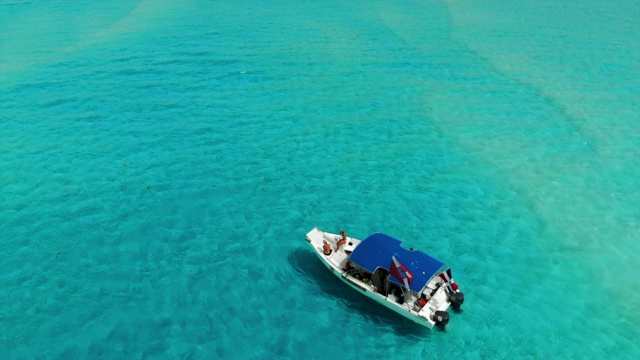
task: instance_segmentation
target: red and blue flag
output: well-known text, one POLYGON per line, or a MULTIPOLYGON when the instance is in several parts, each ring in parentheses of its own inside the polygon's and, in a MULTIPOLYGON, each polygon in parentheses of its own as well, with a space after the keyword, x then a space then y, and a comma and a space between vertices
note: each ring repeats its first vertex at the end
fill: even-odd
POLYGON ((451 274, 451 270, 450 268, 445 271, 439 274, 440 277, 445 283, 446 284, 450 294, 452 294, 458 291, 458 286, 454 281, 451 274))
POLYGON ((390 273, 399 280, 403 281, 405 288, 409 289, 413 278, 413 274, 394 257, 396 256, 392 256, 392 260, 390 268, 390 273))

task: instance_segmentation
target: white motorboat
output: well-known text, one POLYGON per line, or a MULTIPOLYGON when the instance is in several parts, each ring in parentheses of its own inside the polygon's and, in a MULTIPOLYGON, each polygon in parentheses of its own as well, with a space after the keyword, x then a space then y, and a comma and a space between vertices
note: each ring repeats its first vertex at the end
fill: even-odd
POLYGON ((417 323, 430 328, 437 327, 443 330, 449 320, 448 307, 458 312, 464 301, 464 295, 453 280, 450 269, 443 270, 445 264, 421 251, 402 247, 400 240, 381 233, 373 234, 363 240, 349 237, 343 232, 337 234, 329 233, 315 228, 306 234, 306 239, 326 267, 341 280, 359 292, 403 316, 417 323))

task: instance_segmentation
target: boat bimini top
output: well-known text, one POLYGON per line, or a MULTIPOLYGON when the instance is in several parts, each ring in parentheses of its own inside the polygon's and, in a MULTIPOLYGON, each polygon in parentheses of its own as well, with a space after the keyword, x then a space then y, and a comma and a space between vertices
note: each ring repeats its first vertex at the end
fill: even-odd
MULTIPOLYGON (((439 273, 444 264, 438 260, 419 250, 409 250, 401 246, 401 241, 393 237, 380 233, 375 233, 363 240, 354 250, 348 259, 354 264, 363 268, 372 273, 379 267, 387 270, 391 270, 394 260, 402 264, 402 267, 410 272, 410 279, 409 286, 411 290, 420 293, 431 279, 439 273)), ((391 271, 389 278, 392 282, 400 286, 405 287, 404 280, 394 275, 395 271, 391 271)))

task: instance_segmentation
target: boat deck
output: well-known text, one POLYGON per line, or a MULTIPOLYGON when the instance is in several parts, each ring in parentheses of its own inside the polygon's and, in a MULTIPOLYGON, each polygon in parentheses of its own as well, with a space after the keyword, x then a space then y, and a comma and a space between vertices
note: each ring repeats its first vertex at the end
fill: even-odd
POLYGON ((329 264, 335 269, 341 272, 345 270, 348 260, 350 254, 360 241, 359 239, 347 237, 347 243, 343 246, 337 249, 337 242, 341 237, 338 235, 320 232, 317 228, 307 234, 307 240, 312 244, 318 255, 324 257, 329 264), (323 242, 325 239, 331 247, 332 251, 330 255, 324 255, 323 246, 323 242))
POLYGON ((361 240, 348 237, 345 245, 337 249, 337 241, 341 239, 340 235, 324 232, 315 227, 307 235, 306 241, 310 243, 323 264, 344 282, 362 292, 366 296, 382 304, 403 316, 422 325, 432 328, 435 324, 431 316, 436 310, 445 311, 450 306, 440 277, 436 276, 429 283, 426 288, 430 293, 430 297, 427 303, 422 307, 417 305, 418 295, 411 292, 401 294, 409 297, 401 300, 400 293, 383 294, 376 291, 376 287, 372 284, 371 279, 365 279, 355 275, 352 270, 347 270, 347 266, 351 252, 360 244, 361 240), (324 255, 323 246, 325 239, 333 251, 328 255, 324 255))

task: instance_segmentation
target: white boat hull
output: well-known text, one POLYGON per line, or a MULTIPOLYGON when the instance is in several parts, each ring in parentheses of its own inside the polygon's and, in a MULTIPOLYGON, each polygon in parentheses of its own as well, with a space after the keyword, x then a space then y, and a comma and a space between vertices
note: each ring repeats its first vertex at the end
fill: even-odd
POLYGON ((394 295, 386 296, 377 292, 372 284, 361 280, 353 276, 346 270, 349 250, 355 248, 361 240, 347 237, 347 244, 339 249, 336 249, 336 243, 340 236, 336 234, 324 232, 315 228, 307 234, 307 241, 313 248, 316 254, 325 266, 339 279, 357 291, 410 320, 429 328, 433 328, 436 324, 432 317, 435 311, 446 311, 450 305, 447 299, 447 295, 443 287, 439 287, 425 306, 421 308, 414 304, 418 299, 414 297, 408 299, 402 304, 399 303, 394 295), (329 255, 325 255, 323 251, 323 242, 325 239, 330 245, 333 252, 329 255))

